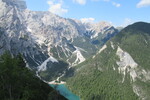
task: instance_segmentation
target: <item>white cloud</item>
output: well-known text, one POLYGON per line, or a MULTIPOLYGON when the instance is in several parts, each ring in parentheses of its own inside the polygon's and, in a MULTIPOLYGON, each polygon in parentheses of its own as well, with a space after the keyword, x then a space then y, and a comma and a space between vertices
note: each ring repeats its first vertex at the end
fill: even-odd
POLYGON ((62 15, 68 12, 68 10, 63 8, 62 5, 63 7, 63 1, 61 0, 50 0, 47 2, 49 6, 49 11, 55 14, 62 15))
POLYGON ((73 0, 73 2, 75 2, 81 5, 85 5, 86 4, 86 0, 73 0))
POLYGON ((123 24, 120 26, 125 27, 129 25, 129 24, 133 24, 135 22, 133 20, 129 18, 125 18, 123 24))
POLYGON ((50 5, 53 5, 54 3, 53 2, 55 1, 50 1, 46 2, 50 5))
POLYGON ((95 21, 95 19, 90 17, 91 18, 82 18, 80 19, 82 23, 86 23, 90 22, 91 23, 95 21))
POLYGON ((117 7, 121 7, 121 4, 119 3, 117 3, 111 0, 102 0, 105 2, 112 3, 113 6, 117 7))
MULTIPOLYGON (((114 2, 111 0, 92 0, 90 1, 96 2, 101 1, 105 2, 112 3, 112 5, 114 5, 116 7, 120 7, 121 5, 121 4, 114 2)), ((72 1, 81 5, 85 5, 88 0, 74 0, 72 1)))
POLYGON ((150 6, 150 0, 141 0, 137 5, 138 8, 149 6, 150 6))
POLYGON ((116 7, 120 7, 121 5, 121 4, 114 2, 112 2, 112 6, 113 5, 116 7))

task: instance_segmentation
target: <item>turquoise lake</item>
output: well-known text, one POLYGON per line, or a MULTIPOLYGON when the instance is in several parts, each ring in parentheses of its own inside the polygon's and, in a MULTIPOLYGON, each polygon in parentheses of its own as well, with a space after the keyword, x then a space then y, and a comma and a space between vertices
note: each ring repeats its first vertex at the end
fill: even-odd
POLYGON ((80 100, 80 98, 71 92, 64 84, 59 85, 55 85, 51 84, 49 85, 54 88, 56 90, 60 92, 60 94, 67 98, 69 100, 80 100))

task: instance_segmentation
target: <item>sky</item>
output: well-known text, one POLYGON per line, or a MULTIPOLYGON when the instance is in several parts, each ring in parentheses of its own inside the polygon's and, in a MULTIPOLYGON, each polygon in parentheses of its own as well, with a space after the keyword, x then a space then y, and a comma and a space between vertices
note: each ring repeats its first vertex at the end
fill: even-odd
POLYGON ((117 27, 118 26, 123 26, 123 27, 138 21, 150 22, 150 0, 25 0, 27 4, 28 9, 35 11, 49 11, 63 17, 68 18, 72 18, 80 20, 83 22, 96 22, 105 21, 109 22, 113 25, 117 27))

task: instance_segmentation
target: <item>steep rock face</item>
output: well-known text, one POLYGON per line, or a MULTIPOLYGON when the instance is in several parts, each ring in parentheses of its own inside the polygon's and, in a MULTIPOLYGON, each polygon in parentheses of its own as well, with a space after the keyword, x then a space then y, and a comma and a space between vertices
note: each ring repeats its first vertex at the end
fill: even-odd
MULTIPOLYGON (((10 54, 16 54, 21 53, 24 57, 29 66, 30 67, 35 70, 38 70, 39 66, 41 66, 49 57, 53 57, 58 60, 58 63, 63 63, 62 70, 57 72, 61 73, 66 69, 67 63, 71 66, 73 66, 76 64, 80 63, 93 54, 98 50, 96 49, 101 47, 106 41, 118 32, 114 27, 105 22, 100 23, 96 24, 91 24, 87 25, 91 28, 87 28, 87 26, 79 20, 62 18, 62 17, 56 15, 49 12, 33 11, 28 10, 26 6, 25 1, 21 0, 0 0, 0 7, 1 5, 0 14, 0 25, 1 29, 0 42, 0 54, 5 53, 3 52, 8 51, 12 53, 10 54), (78 57, 82 57, 83 58, 78 58, 78 57), (93 36, 94 34, 94 38, 92 38, 93 36), (81 48, 79 49, 76 48, 81 48)), ((56 70, 58 70, 52 66, 56 66, 57 64, 50 60, 45 64, 45 66, 47 73, 42 71, 40 72, 48 77, 48 70, 47 72, 48 68, 49 70, 53 68, 56 70)), ((56 76, 58 76, 58 73, 57 74, 56 76)))
MULTIPOLYGON (((3 48, 0 49, 1 53, 4 53, 6 51, 10 51, 12 55, 13 54, 17 54, 20 53, 24 55, 27 61, 28 61, 28 59, 32 58, 36 55, 38 55, 42 53, 42 52, 35 43, 33 39, 30 36, 30 32, 28 32, 24 23, 23 17, 22 10, 25 11, 21 8, 17 8, 19 7, 15 5, 18 4, 20 4, 18 0, 14 1, 14 2, 10 0, 5 0, 7 1, 0 1, 0 4, 2 9, 0 11, 0 26, 2 29, 2 33, 1 40, 5 40, 1 43, 5 43, 3 48)), ((38 65, 34 62, 36 61, 30 61, 34 63, 30 64, 34 67, 38 65)), ((38 60, 42 62, 44 60, 38 60)), ((43 56, 45 56, 44 54, 43 56)))
MULTIPOLYGON (((16 6, 12 6, 12 3, 11 2, 9 2, 9 0, 6 0, 5 2, 0 1, 1 7, 3 8, 0 11, 1 14, 0 15, 1 20, 0 20, 0 27, 2 27, 3 30, 2 30, 4 35, 3 36, 4 36, 4 38, 2 37, 1 38, 5 39, 7 41, 5 46, 5 48, 7 48, 7 50, 13 51, 14 47, 15 49, 19 49, 19 48, 22 49, 22 50, 20 50, 21 51, 23 50, 23 48, 20 48, 21 45, 23 45, 22 47, 26 47, 24 46, 25 44, 29 44, 29 45, 33 43, 30 43, 30 44, 28 42, 26 43, 26 41, 22 41, 21 43, 18 42, 21 41, 21 38, 26 35, 27 36, 28 35, 28 32, 25 30, 25 26, 23 25, 23 22, 20 20, 20 17, 21 17, 21 13, 18 11, 18 8, 16 8, 16 6), (23 44, 22 42, 24 42, 23 44), (16 43, 18 43, 17 45, 16 43), (13 45, 12 47, 11 45, 13 45), (6 37, 8 37, 6 38, 6 37)), ((31 39, 29 38, 29 41, 31 41, 31 39)), ((15 51, 14 52, 15 52, 15 51)))
POLYGON ((72 39, 72 38, 76 37, 80 34, 82 34, 77 31, 77 30, 75 26, 74 26, 66 19, 60 17, 49 12, 35 12, 27 10, 24 13, 25 16, 24 17, 28 31, 31 32, 31 33, 35 39, 40 40, 41 36, 43 37, 41 41, 43 42, 47 39, 49 39, 48 42, 52 44, 56 44, 62 41, 62 37, 64 37, 68 40, 72 39))

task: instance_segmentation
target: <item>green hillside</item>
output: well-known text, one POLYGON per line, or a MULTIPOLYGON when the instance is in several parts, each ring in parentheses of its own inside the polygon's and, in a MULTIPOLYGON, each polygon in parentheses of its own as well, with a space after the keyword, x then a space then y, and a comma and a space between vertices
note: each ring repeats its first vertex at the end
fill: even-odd
POLYGON ((125 28, 118 34, 113 38, 106 43, 105 48, 105 49, 100 52, 94 57, 92 57, 81 64, 75 67, 75 72, 74 76, 67 79, 68 87, 83 100, 139 100, 143 99, 144 100, 149 100, 150 98, 149 94, 150 92, 150 65, 149 67, 150 61, 150 23, 139 22, 125 28), (117 55, 117 52, 119 52, 119 48, 121 48, 123 52, 121 56, 125 58, 122 59, 117 55), (121 66, 118 65, 118 62, 123 65, 121 66), (136 63, 133 69, 133 63, 136 63), (122 66, 126 64, 128 66, 122 66), (121 69, 121 71, 118 70, 121 69), (130 58, 131 60, 128 59, 130 58))
POLYGON ((42 81, 35 76, 30 70, 25 67, 26 64, 24 62, 21 56, 17 56, 12 58, 9 54, 6 53, 0 57, 0 100, 67 100, 57 92, 47 84, 42 81))

